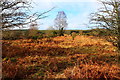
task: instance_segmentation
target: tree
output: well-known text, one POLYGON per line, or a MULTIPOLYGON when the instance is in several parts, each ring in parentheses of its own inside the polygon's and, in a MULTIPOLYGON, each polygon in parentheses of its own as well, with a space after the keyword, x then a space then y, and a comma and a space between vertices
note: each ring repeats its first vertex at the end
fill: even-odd
POLYGON ((67 22, 67 17, 64 11, 59 11, 56 18, 55 17, 55 22, 54 20, 55 24, 54 25, 57 30, 59 30, 59 35, 62 36, 64 32, 64 30, 67 26, 68 25, 67 22))
POLYGON ((9 28, 19 27, 23 27, 25 25, 35 21, 39 19, 41 19, 46 17, 48 16, 44 16, 44 14, 52 10, 53 8, 52 9, 45 12, 41 13, 40 14, 36 12, 37 13, 31 14, 29 8, 30 10, 31 4, 32 3, 25 0, 1 0, 0 3, 0 27, 1 25, 0 30, 1 30, 9 28))
POLYGON ((100 28, 103 28, 107 30, 111 33, 110 36, 112 36, 116 37, 115 43, 117 43, 117 46, 120 51, 120 0, 103 0, 105 1, 100 1, 102 4, 102 6, 99 10, 98 8, 98 12, 92 13, 91 16, 90 23, 95 25, 96 26, 100 28))

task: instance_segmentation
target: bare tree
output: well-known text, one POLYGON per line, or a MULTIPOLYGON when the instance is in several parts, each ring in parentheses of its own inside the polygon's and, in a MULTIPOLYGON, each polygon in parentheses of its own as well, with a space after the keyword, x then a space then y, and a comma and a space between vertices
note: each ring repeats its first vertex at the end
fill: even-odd
POLYGON ((35 21, 39 19, 41 19, 46 17, 48 16, 44 16, 44 14, 52 10, 52 9, 42 13, 37 13, 37 12, 33 14, 30 15, 30 10, 29 10, 31 6, 31 2, 24 0, 1 0, 0 3, 0 28, 1 30, 4 29, 16 27, 23 27, 25 25, 35 21))
POLYGON ((110 36, 112 36, 116 37, 115 43, 117 43, 117 46, 120 51, 120 0, 103 0, 105 1, 101 0, 100 2, 101 2, 103 6, 97 11, 99 12, 92 13, 91 16, 90 23, 95 25, 96 26, 100 28, 103 28, 109 31, 111 34, 110 36))
POLYGON ((67 17, 64 11, 59 11, 56 18, 55 19, 55 24, 54 25, 57 30, 59 30, 59 35, 62 36, 64 32, 64 30, 67 26, 68 25, 67 22, 67 17))

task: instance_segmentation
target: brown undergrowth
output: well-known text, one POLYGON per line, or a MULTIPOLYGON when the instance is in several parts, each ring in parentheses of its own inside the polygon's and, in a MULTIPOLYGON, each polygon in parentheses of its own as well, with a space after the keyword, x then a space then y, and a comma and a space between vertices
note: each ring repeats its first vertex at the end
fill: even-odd
POLYGON ((14 79, 56 79, 60 78, 69 79, 95 79, 120 79, 120 66, 118 63, 118 57, 119 55, 117 51, 116 47, 113 46, 112 43, 106 41, 105 39, 97 37, 91 36, 76 36, 73 41, 72 36, 67 35, 65 36, 60 36, 52 38, 46 38, 34 40, 32 39, 10 40, 3 40, 2 43, 2 62, 3 68, 2 66, 3 79, 11 78, 14 79))

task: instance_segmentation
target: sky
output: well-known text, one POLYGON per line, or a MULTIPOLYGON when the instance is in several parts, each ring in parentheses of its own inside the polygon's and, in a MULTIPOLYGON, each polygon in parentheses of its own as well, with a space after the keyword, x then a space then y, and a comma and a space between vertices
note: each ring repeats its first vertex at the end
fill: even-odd
POLYGON ((45 30, 49 28, 50 26, 54 26, 54 20, 56 17, 59 11, 64 11, 67 17, 67 21, 68 25, 66 29, 69 30, 84 30, 91 29, 87 27, 89 27, 89 17, 90 13, 97 11, 98 7, 99 9, 99 5, 97 1, 98 0, 31 0, 33 1, 32 5, 33 7, 31 11, 34 13, 35 12, 41 13, 45 11, 49 10, 54 7, 56 7, 53 10, 46 14, 44 15, 49 17, 42 19, 37 22, 39 26, 40 31, 41 30, 45 30))

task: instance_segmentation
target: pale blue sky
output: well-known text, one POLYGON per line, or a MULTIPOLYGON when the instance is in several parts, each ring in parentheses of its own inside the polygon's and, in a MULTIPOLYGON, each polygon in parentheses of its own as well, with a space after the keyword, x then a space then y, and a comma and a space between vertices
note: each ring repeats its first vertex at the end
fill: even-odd
POLYGON ((33 14, 35 12, 43 12, 48 10, 52 8, 53 7, 57 7, 48 13, 44 15, 48 15, 50 16, 44 19, 39 20, 38 23, 38 24, 42 24, 43 25, 39 25, 39 29, 41 30, 45 30, 49 27, 54 25, 54 19, 55 19, 58 12, 59 11, 64 11, 66 13, 67 17, 67 21, 68 25, 67 29, 81 29, 86 30, 84 29, 89 29, 88 26, 84 25, 89 23, 89 14, 96 11, 99 7, 99 6, 96 1, 97 0, 80 0, 82 1, 78 0, 77 1, 69 0, 63 1, 55 0, 57 1, 45 0, 44 1, 38 0, 33 0, 35 3, 31 5, 35 8, 32 9, 33 14))

